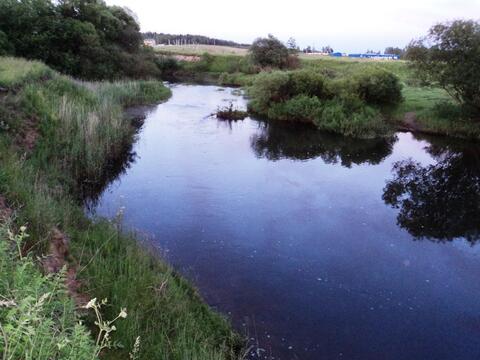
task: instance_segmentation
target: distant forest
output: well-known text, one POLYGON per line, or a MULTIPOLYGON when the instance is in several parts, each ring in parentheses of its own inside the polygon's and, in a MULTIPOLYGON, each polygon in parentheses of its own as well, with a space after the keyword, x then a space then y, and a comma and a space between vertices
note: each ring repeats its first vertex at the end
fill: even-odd
POLYGON ((242 44, 231 41, 212 38, 206 36, 198 35, 185 34, 185 35, 168 34, 152 32, 142 33, 144 39, 155 39, 157 44, 174 45, 185 45, 190 44, 195 45, 199 44, 204 45, 216 45, 225 46, 238 47, 242 48, 249 47, 249 44, 242 44))

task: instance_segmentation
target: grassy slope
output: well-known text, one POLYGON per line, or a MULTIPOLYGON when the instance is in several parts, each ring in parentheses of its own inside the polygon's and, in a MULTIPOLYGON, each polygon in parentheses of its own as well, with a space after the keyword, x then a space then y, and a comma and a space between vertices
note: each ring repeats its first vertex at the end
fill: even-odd
POLYGON ((141 337, 141 359, 232 359, 240 341, 226 320, 212 311, 200 298, 194 288, 179 276, 167 265, 137 245, 137 239, 120 231, 115 224, 104 221, 91 221, 84 216, 83 209, 75 200, 79 177, 88 181, 95 181, 102 177, 103 168, 112 160, 112 153, 121 151, 120 145, 133 140, 134 132, 132 126, 122 116, 122 106, 156 102, 166 99, 170 93, 160 82, 135 82, 88 84, 79 83, 57 74, 40 63, 0 57, 0 86, 10 90, 0 96, 0 108, 3 124, 0 128, 0 192, 16 210, 16 224, 28 224, 34 242, 33 247, 37 253, 45 253, 53 227, 57 227, 70 237, 70 260, 78 264, 79 276, 84 284, 82 289, 89 297, 108 298, 111 305, 105 308, 105 318, 114 318, 121 307, 127 307, 128 318, 118 324, 114 339, 125 345, 125 350, 112 351, 106 356, 116 359, 126 358, 137 336, 141 337), (33 126, 39 133, 35 148, 26 153, 22 140, 33 126))

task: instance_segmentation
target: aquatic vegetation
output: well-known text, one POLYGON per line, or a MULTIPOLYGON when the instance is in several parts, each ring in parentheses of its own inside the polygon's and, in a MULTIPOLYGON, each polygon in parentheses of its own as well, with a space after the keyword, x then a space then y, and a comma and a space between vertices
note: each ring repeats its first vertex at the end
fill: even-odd
POLYGON ((248 112, 240 110, 236 108, 234 108, 232 101, 229 106, 218 108, 215 114, 218 119, 223 120, 232 120, 234 121, 238 120, 242 120, 248 116, 248 112))

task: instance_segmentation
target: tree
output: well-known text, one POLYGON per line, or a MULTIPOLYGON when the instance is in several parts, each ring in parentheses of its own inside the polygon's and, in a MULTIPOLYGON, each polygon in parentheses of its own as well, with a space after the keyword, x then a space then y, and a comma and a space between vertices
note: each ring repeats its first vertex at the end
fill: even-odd
POLYGON ((286 46, 279 40, 270 34, 267 38, 258 38, 254 41, 249 50, 250 55, 253 63, 256 65, 263 67, 286 68, 289 62, 289 52, 286 46))
POLYGON ((407 50, 407 58, 412 61, 412 65, 422 79, 436 83, 442 87, 460 104, 466 109, 471 117, 480 117, 480 24, 472 20, 457 20, 452 22, 438 24, 432 27, 427 36, 411 42, 407 50))
POLYGON ((289 51, 291 54, 295 54, 298 53, 299 49, 299 48, 297 45, 296 40, 292 37, 290 37, 287 42, 287 47, 289 51))
POLYGON ((3 31, 0 31, 0 56, 9 55, 9 54, 13 54, 14 50, 13 46, 12 45, 8 40, 7 36, 6 35, 3 31))
POLYGON ((155 62, 155 55, 143 47, 139 26, 131 13, 127 10, 114 6, 107 6, 102 0, 60 0, 54 2, 50 0, 1 0, 0 5, 0 34, 0 51, 27 58, 40 60, 57 70, 77 77, 89 79, 109 79, 121 77, 154 77, 160 75, 160 70, 155 62), (2 50, 6 45, 9 50, 2 50))
POLYGON ((311 47, 312 46, 308 46, 302 51, 305 53, 312 53, 313 51, 311 47))
POLYGON ((398 47, 387 47, 384 52, 384 54, 389 54, 396 55, 400 58, 403 58, 405 54, 405 50, 398 47))
POLYGON ((326 53, 330 54, 334 52, 333 48, 331 46, 327 45, 327 46, 322 47, 322 53, 326 53))

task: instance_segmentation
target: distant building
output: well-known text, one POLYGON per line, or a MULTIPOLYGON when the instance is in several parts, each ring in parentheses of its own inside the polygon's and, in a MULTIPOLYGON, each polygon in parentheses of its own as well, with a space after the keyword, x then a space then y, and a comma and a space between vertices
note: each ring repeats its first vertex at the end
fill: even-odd
POLYGON ((144 39, 144 45, 147 46, 153 47, 156 46, 156 40, 154 39, 144 39))
POLYGON ((330 54, 330 56, 335 57, 347 57, 347 56, 351 58, 361 58, 379 60, 398 60, 401 58, 397 55, 393 54, 386 54, 360 53, 348 54, 337 52, 335 52, 330 54))
POLYGON ((354 58, 365 58, 379 60, 398 60, 399 58, 399 56, 394 54, 377 54, 369 53, 367 54, 350 54, 347 56, 354 58))

